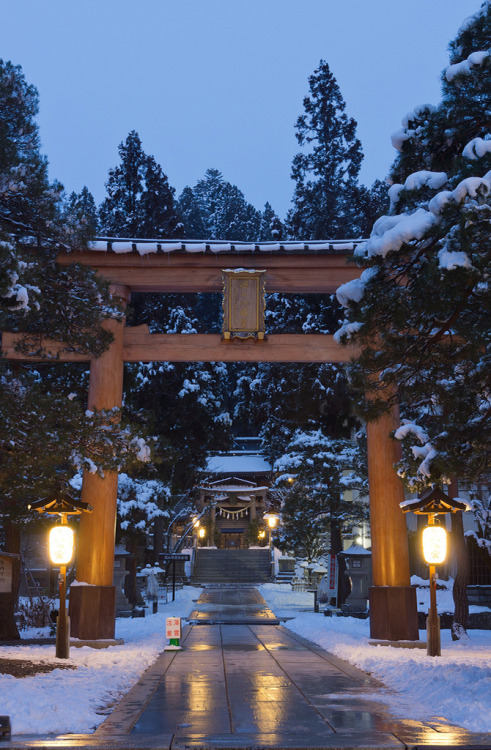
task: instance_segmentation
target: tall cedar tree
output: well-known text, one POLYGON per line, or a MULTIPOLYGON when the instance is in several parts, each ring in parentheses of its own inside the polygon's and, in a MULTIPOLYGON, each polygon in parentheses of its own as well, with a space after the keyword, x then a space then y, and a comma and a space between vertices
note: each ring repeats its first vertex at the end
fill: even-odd
POLYGON ((143 150, 141 141, 136 131, 131 131, 124 142, 120 143, 118 152, 122 163, 109 171, 109 178, 106 184, 107 196, 100 207, 100 221, 102 230, 105 234, 131 238, 174 238, 180 236, 181 228, 174 206, 174 189, 169 184, 167 177, 153 156, 146 154, 143 150))
MULTIPOLYGON (((41 333, 62 342, 67 350, 98 356, 107 346, 112 338, 101 325, 105 317, 122 315, 111 299, 106 285, 96 278, 93 270, 77 265, 62 267, 56 263, 57 252, 81 246, 89 234, 86 224, 78 221, 73 211, 64 208, 61 184, 48 182, 47 159, 40 154, 37 122, 38 98, 36 89, 27 83, 20 67, 0 60, 0 329, 25 333, 22 349, 27 353, 39 350, 41 333)), ((25 510, 28 502, 56 489, 77 466, 91 460, 101 471, 103 465, 121 465, 121 456, 139 450, 131 446, 132 436, 120 427, 112 413, 110 426, 104 414, 85 415, 85 404, 69 398, 69 390, 50 387, 33 368, 23 364, 12 367, 4 360, 0 364, 1 393, 0 404, 0 465, 2 530, 5 549, 17 555, 20 551, 20 531, 27 518, 25 510)), ((19 579, 19 562, 14 559, 13 593, 0 594, 0 639, 19 637, 13 614, 19 579)))
POLYGON ((352 237, 358 234, 356 210, 352 204, 356 203, 357 180, 363 156, 361 143, 356 136, 356 122, 345 113, 346 106, 338 85, 327 63, 322 61, 309 79, 310 95, 303 99, 305 113, 298 118, 296 125, 296 137, 299 144, 304 150, 295 156, 292 165, 292 178, 295 182, 294 205, 288 216, 288 225, 291 236, 300 239, 318 239, 352 237))
MULTIPOLYGON (((224 369, 216 363, 141 363, 125 367, 125 403, 130 413, 147 411, 147 425, 157 439, 157 452, 161 458, 155 469, 159 478, 175 495, 192 487, 197 469, 204 466, 207 449, 228 447, 229 418, 222 405, 224 369)), ((145 153, 137 133, 132 131, 119 148, 120 164, 111 170, 107 186, 108 194, 100 209, 101 230, 107 234, 146 238, 170 238, 182 236, 185 230, 180 220, 174 200, 174 188, 170 187, 161 167, 145 153)), ((201 311, 199 305, 200 297, 177 294, 134 294, 131 301, 130 320, 132 325, 148 324, 151 331, 173 333, 194 333, 197 329, 196 311, 201 311)), ((189 208, 193 202, 193 195, 186 191, 189 208)))
MULTIPOLYGON (((371 191, 358 185, 357 179, 363 155, 360 142, 356 136, 356 122, 345 114, 345 104, 335 79, 326 62, 322 61, 309 80, 311 94, 304 99, 304 114, 297 119, 296 136, 303 151, 294 157, 291 175, 295 182, 294 204, 288 215, 287 224, 289 236, 303 240, 358 236, 379 212, 385 198, 379 184, 371 191)), ((341 368, 332 366, 265 364, 257 367, 252 377, 247 378, 247 368, 241 368, 237 383, 237 415, 243 422, 254 405, 248 428, 253 431, 253 423, 260 425, 264 448, 271 457, 276 458, 283 453, 296 428, 323 428, 331 436, 348 436, 353 423, 346 408, 349 396, 341 368), (338 412, 330 405, 332 392, 344 406, 338 412)), ((329 295, 272 294, 267 297, 266 325, 269 332, 282 333, 316 332, 333 333, 337 326, 340 313, 338 302, 329 295)))
MULTIPOLYGON (((450 64, 442 74, 442 100, 438 106, 421 105, 403 119, 403 128, 392 136, 399 153, 392 168, 391 213, 375 222, 370 239, 355 258, 364 270, 360 279, 338 289, 338 297, 346 309, 346 320, 338 335, 342 341, 352 340, 362 346, 362 353, 351 369, 352 382, 360 389, 360 409, 367 418, 374 418, 395 401, 400 401, 404 423, 395 436, 403 441, 404 457, 399 468, 410 489, 419 490, 452 475, 467 483, 482 482, 491 470, 489 446, 491 439, 489 386, 491 340, 490 265, 489 237, 491 217, 491 149, 489 112, 491 108, 491 4, 486 1, 478 12, 464 22, 450 46, 450 64), (368 400, 361 395, 368 390, 368 400)), ((455 623, 465 626, 466 612, 464 583, 456 597, 461 599, 455 614, 455 623)))

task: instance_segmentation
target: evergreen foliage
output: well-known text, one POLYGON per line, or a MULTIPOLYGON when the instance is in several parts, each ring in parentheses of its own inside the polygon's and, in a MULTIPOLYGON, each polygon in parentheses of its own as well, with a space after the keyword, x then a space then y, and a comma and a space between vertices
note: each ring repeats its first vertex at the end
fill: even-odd
POLYGON ((331 438, 347 438, 358 423, 351 413, 350 397, 343 367, 327 363, 322 365, 294 363, 259 363, 238 368, 236 389, 233 394, 235 406, 234 420, 243 427, 248 434, 260 434, 264 452, 272 462, 284 454, 296 430, 321 430, 331 438))
MULTIPOLYGON (((145 413, 144 423, 157 440, 158 463, 152 469, 155 475, 138 477, 143 480, 157 477, 175 494, 194 485, 196 469, 204 467, 206 454, 211 448, 218 450, 228 447, 229 437, 229 418, 223 406, 224 379, 226 372, 219 363, 142 363, 125 367, 125 406, 134 419, 145 413)), ((183 232, 173 200, 174 189, 170 187, 160 165, 144 153, 139 137, 133 130, 120 146, 121 164, 112 170, 107 184, 108 194, 101 207, 100 214, 103 230, 116 236, 173 237, 183 232)), ((132 296, 129 318, 134 325, 147 324, 152 332, 180 333, 196 333, 203 320, 212 325, 216 295, 210 307, 203 295, 163 294, 136 294, 132 296)), ((221 191, 222 178, 216 170, 211 172, 198 191, 199 203, 193 191, 187 189, 183 192, 184 204, 178 206, 183 218, 192 214, 194 202, 219 216, 221 210, 216 207, 214 194, 221 191)))
POLYGON ((106 183, 107 195, 100 208, 100 223, 102 231, 108 235, 132 238, 175 238, 181 236, 182 230, 174 205, 174 189, 169 184, 167 177, 153 156, 145 154, 138 133, 132 130, 124 142, 120 143, 118 150, 121 163, 110 170, 108 182, 106 183))
POLYGON ((330 551, 334 554, 342 550, 342 533, 351 533, 353 525, 362 523, 368 519, 368 506, 357 499, 348 499, 346 491, 354 491, 358 494, 366 494, 368 490, 366 456, 357 444, 347 440, 327 438, 320 430, 304 432, 298 429, 293 436, 284 455, 275 462, 274 469, 278 474, 275 485, 284 491, 281 515, 282 523, 280 529, 281 543, 284 547, 293 549, 300 554, 304 553, 311 560, 328 549, 327 534, 330 538, 330 551))
POLYGON ((40 154, 38 128, 35 118, 38 111, 37 89, 27 83, 20 67, 0 60, 0 330, 28 331, 32 334, 42 333, 65 343, 68 348, 87 353, 100 354, 112 339, 100 324, 107 315, 120 315, 110 298, 106 286, 91 269, 74 265, 67 268, 56 264, 57 251, 79 247, 87 237, 87 227, 73 220, 66 221, 62 185, 49 182, 46 158, 40 154))
POLYGON ((199 180, 194 188, 185 188, 180 198, 178 206, 184 226, 184 234, 185 238, 198 237, 205 239, 221 239, 241 241, 253 241, 259 237, 262 217, 260 212, 247 202, 243 194, 238 187, 224 180, 222 174, 216 169, 208 169, 203 179, 199 180))
MULTIPOLYGON (((108 287, 90 268, 79 265, 61 266, 55 261, 59 252, 80 249, 91 235, 91 200, 87 191, 64 202, 63 189, 59 183, 49 181, 47 159, 40 154, 37 122, 38 98, 36 89, 27 83, 20 67, 0 60, 0 330, 24 333, 19 349, 26 354, 43 355, 42 335, 61 342, 65 350, 98 356, 107 348, 113 337, 102 325, 107 317, 122 318, 120 307, 110 298, 108 287)), ((88 413, 77 398, 72 398, 66 384, 47 382, 29 364, 11 366, 3 360, 0 364, 1 395, 0 402, 0 462, 2 533, 6 551, 20 553, 20 525, 26 522, 27 502, 59 489, 76 470, 84 466, 99 472, 131 464, 135 458, 148 459, 147 446, 120 423, 120 411, 88 413)), ((13 592, 1 598, 0 639, 19 637, 14 617, 14 602, 19 575, 18 563, 14 561, 13 592)))
POLYGON ((368 389, 369 399, 360 398, 360 410, 371 419, 398 399, 405 419, 397 437, 404 442, 404 458, 399 469, 410 487, 417 490, 450 474, 471 482, 491 470, 489 446, 491 438, 489 388, 491 329, 489 230, 491 217, 491 138, 489 118, 491 83, 491 6, 487 2, 463 26, 450 46, 450 64, 442 75, 442 100, 438 106, 421 105, 403 119, 403 128, 393 136, 394 145, 400 150, 392 168, 391 211, 375 223, 370 239, 355 257, 364 270, 361 279, 340 287, 338 298, 346 306, 347 318, 338 335, 343 341, 352 340, 364 348, 351 372, 352 381, 361 391, 368 389))
POLYGON ((292 165, 292 178, 295 182, 294 204, 288 215, 289 232, 295 238, 309 240, 358 236, 359 228, 357 205, 360 199, 357 180, 363 156, 361 143, 356 135, 356 122, 345 113, 346 106, 338 85, 327 63, 321 59, 319 66, 309 78, 310 94, 303 99, 304 114, 299 117, 296 124, 296 138, 303 150, 295 156, 292 165))

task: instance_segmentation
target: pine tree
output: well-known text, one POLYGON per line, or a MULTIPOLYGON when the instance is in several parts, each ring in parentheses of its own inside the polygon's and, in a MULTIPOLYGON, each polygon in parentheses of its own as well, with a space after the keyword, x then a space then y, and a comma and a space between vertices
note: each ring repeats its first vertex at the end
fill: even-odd
POLYGON ((342 550, 342 538, 344 533, 352 533, 352 526, 368 521, 368 505, 345 495, 347 491, 366 494, 368 488, 366 462, 363 453, 356 444, 343 440, 327 438, 320 430, 304 432, 297 429, 288 445, 285 454, 275 462, 274 469, 277 474, 275 486, 284 490, 284 499, 281 515, 282 519, 281 534, 284 546, 291 546, 299 552, 303 546, 309 558, 327 550, 326 533, 330 535, 330 550, 333 555, 342 550))
MULTIPOLYGON (((98 356, 109 344, 112 338, 101 325, 106 317, 121 317, 121 312, 111 299, 107 287, 90 268, 78 265, 63 267, 56 263, 58 251, 81 247, 88 236, 88 227, 63 205, 63 189, 60 183, 49 183, 46 158, 40 154, 37 123, 38 99, 36 89, 27 83, 19 66, 0 60, 0 253, 2 264, 0 275, 0 330, 23 333, 22 350, 26 353, 41 353, 40 338, 42 334, 63 343, 66 349, 98 356)), ((2 496, 0 500, 3 540, 7 552, 20 553, 20 530, 25 521, 27 502, 59 488, 84 461, 100 470, 120 464, 130 454, 140 453, 140 446, 132 443, 133 435, 118 424, 116 414, 86 413, 85 406, 70 398, 70 391, 44 382, 39 368, 11 366, 1 361, 0 435, 2 496)), ((19 576, 19 564, 14 562, 13 593, 0 595, 0 639, 19 637, 13 614, 19 576)))
POLYGON ((244 196, 238 187, 224 180, 223 175, 216 169, 208 169, 203 179, 199 180, 193 188, 185 188, 179 200, 179 209, 184 225, 185 237, 200 236, 204 239, 221 239, 241 241, 256 241, 260 233, 261 213, 245 200, 244 196))
POLYGON ((78 235, 82 234, 82 239, 86 241, 91 239, 97 234, 98 224, 97 208, 93 196, 85 185, 79 194, 72 192, 69 197, 64 208, 64 218, 66 222, 78 235))
POLYGON ((353 229, 353 221, 357 219, 357 211, 353 204, 358 175, 363 157, 361 144, 356 135, 356 122, 345 113, 346 106, 338 85, 327 63, 322 61, 309 79, 310 95, 303 98, 304 114, 299 117, 296 124, 296 137, 299 144, 304 150, 295 156, 292 165, 292 178, 295 182, 294 205, 287 218, 290 235, 301 240, 352 237, 357 234, 353 229))
MULTIPOLYGON (((215 363, 144 363, 125 367, 125 404, 129 414, 136 419, 141 418, 156 439, 160 462, 151 470, 175 493, 192 487, 197 469, 204 466, 206 454, 209 449, 229 446, 229 418, 223 406, 223 366, 215 363)), ((108 195, 101 207, 100 214, 103 231, 119 236, 167 238, 187 233, 187 228, 181 225, 177 210, 185 223, 194 212, 195 228, 199 223, 203 204, 219 215, 220 207, 214 201, 214 194, 221 191, 222 178, 219 173, 210 174, 208 180, 209 196, 204 189, 197 198, 191 190, 185 189, 183 203, 175 207, 173 201, 174 189, 170 187, 160 165, 144 153, 138 136, 133 130, 120 148, 121 164, 111 171, 107 186, 108 195)), ((196 333, 201 322, 198 316, 211 325, 214 304, 209 311, 202 295, 166 294, 133 294, 128 317, 132 325, 148 324, 151 332, 182 333, 196 333)), ((140 476, 142 480, 156 477, 140 476)))
POLYGON ((141 141, 136 131, 131 131, 124 142, 120 144, 118 149, 121 164, 110 170, 106 186, 108 195, 100 209, 100 222, 102 231, 108 235, 123 236, 131 238, 173 238, 181 236, 182 229, 174 204, 174 188, 170 187, 167 177, 153 157, 146 154, 143 150, 141 141))
MULTIPOLYGON (((478 12, 464 23, 450 47, 450 64, 442 75, 442 99, 439 106, 421 105, 403 119, 402 129, 393 135, 393 143, 400 152, 392 167, 391 212, 376 222, 369 240, 358 256, 359 265, 365 268, 360 279, 338 289, 338 298, 347 308, 347 318, 338 335, 343 340, 352 339, 364 348, 351 371, 352 383, 369 391, 368 401, 360 397, 360 410, 371 419, 398 399, 404 423, 395 436, 403 442, 404 455, 399 469, 409 488, 417 491, 436 482, 448 481, 452 476, 471 484, 489 475, 491 426, 489 403, 491 328, 489 231, 491 219, 491 145, 489 125, 491 98, 491 5, 486 1, 478 12)), ((459 574, 459 590, 454 589, 455 603, 464 602, 455 611, 454 636, 466 628, 466 582, 459 574)))
POLYGON ((392 168, 392 179, 404 181, 391 186, 392 213, 378 220, 367 243, 356 256, 360 266, 365 268, 361 278, 338 289, 338 297, 348 312, 346 324, 339 330, 339 338, 355 340, 365 347, 352 373, 353 381, 370 389, 370 401, 360 403, 365 414, 374 416, 396 399, 404 405, 405 415, 422 428, 406 426, 403 439, 422 441, 417 450, 418 466, 406 465, 412 485, 420 489, 427 483, 452 474, 469 481, 490 471, 489 455, 490 423, 487 405, 491 309, 488 285, 490 258, 487 248, 491 215, 491 149, 489 131, 491 60, 484 52, 491 41, 491 9, 487 4, 463 27, 451 45, 451 64, 443 74, 443 99, 437 108, 419 107, 404 119, 402 129, 392 139, 401 150, 392 168))
POLYGON ((183 236, 187 239, 207 239, 207 231, 205 221, 201 212, 201 208, 194 194, 193 189, 189 187, 185 187, 178 201, 178 210, 183 226, 183 236))
POLYGON ((274 211, 270 203, 266 202, 261 217, 259 229, 258 241, 280 241, 284 234, 284 228, 281 221, 274 211))

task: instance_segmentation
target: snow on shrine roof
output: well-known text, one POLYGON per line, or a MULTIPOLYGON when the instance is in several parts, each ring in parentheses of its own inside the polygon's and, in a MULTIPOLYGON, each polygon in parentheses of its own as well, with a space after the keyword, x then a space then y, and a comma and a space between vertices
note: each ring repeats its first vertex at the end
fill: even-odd
POLYGON ((168 253, 173 252, 218 254, 223 253, 286 253, 291 252, 312 253, 321 252, 334 254, 339 253, 353 252, 358 246, 367 241, 363 239, 355 239, 329 240, 249 242, 218 240, 181 240, 115 238, 108 237, 96 239, 88 244, 88 250, 102 252, 113 252, 118 254, 135 253, 142 255, 154 253, 168 253))
POLYGON ((208 483, 210 487, 222 487, 226 485, 237 485, 243 488, 255 487, 255 483, 251 481, 242 478, 232 477, 228 477, 226 478, 222 478, 208 483))
POLYGON ((217 455, 208 457, 206 471, 212 473, 225 473, 229 475, 244 474, 270 473, 272 470, 272 465, 261 455, 250 455, 217 455))

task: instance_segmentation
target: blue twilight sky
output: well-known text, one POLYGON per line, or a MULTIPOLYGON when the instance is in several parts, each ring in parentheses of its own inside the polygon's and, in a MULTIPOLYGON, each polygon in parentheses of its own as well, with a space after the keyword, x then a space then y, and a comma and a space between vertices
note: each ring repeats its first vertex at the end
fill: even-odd
POLYGON ((283 219, 293 196, 290 165, 297 148, 293 125, 302 111, 302 99, 308 92, 308 78, 323 58, 330 64, 347 105, 347 113, 356 119, 365 155, 360 180, 367 184, 386 175, 395 153, 389 140, 404 115, 416 105, 440 100, 440 73, 448 63, 447 47, 464 18, 478 10, 481 0, 229 0, 0 0, 0 57, 23 67, 27 80, 37 86, 40 96, 40 128, 43 150, 49 158, 51 177, 59 179, 69 192, 87 185, 99 203, 104 196, 108 169, 118 163, 117 147, 132 128, 139 132, 145 151, 154 155, 179 193, 185 185, 194 185, 209 167, 219 168, 227 180, 238 185, 248 200, 261 209, 268 199, 283 219))

